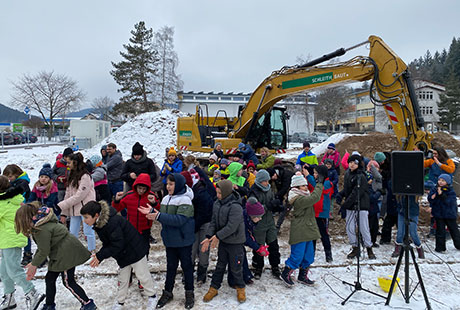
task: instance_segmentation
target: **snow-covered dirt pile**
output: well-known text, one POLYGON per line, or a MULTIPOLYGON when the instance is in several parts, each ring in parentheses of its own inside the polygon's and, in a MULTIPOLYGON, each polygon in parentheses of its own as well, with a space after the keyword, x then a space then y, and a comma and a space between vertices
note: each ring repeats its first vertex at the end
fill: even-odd
POLYGON ((123 125, 108 137, 92 148, 83 152, 86 158, 94 154, 99 154, 102 146, 111 143, 115 143, 122 154, 125 160, 130 158, 132 151, 132 146, 137 142, 141 143, 148 154, 148 156, 158 163, 163 161, 165 157, 165 149, 176 145, 176 126, 177 118, 186 116, 186 114, 177 110, 172 110, 166 109, 161 111, 144 113, 134 118, 123 125))

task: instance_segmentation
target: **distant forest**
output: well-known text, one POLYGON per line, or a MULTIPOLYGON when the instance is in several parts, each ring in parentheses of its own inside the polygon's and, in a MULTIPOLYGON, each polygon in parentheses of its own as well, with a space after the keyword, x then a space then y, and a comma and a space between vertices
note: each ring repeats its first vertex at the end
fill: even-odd
POLYGON ((28 116, 24 113, 10 108, 1 104, 0 105, 0 123, 20 123, 28 119, 28 116))

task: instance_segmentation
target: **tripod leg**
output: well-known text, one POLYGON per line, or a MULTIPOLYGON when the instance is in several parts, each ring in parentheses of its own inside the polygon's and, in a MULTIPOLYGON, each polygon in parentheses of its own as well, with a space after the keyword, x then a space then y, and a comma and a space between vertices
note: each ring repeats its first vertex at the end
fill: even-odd
POLYGON ((356 288, 355 290, 353 290, 351 294, 343 301, 342 302, 341 304, 344 305, 345 305, 345 304, 354 294, 355 293, 357 292, 356 288))
POLYGON ((385 305, 388 306, 390 302, 392 296, 393 290, 397 280, 397 276, 401 265, 405 250, 401 250, 395 270, 392 280, 390 288, 386 301, 385 305))
POLYGON ((430 304, 429 301, 425 288, 418 264, 416 261, 416 259, 413 248, 410 249, 412 259, 414 264, 414 267, 416 271, 417 275, 421 288, 425 301, 426 305, 428 310, 430 310, 432 309, 430 304))

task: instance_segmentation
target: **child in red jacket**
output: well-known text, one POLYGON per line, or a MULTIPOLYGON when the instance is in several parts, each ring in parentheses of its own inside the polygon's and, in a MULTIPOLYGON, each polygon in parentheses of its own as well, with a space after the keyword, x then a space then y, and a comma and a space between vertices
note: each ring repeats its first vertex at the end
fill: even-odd
POLYGON ((127 219, 143 237, 147 246, 147 254, 148 256, 150 231, 152 225, 152 221, 148 220, 145 215, 139 212, 138 208, 142 206, 146 207, 148 203, 159 211, 159 204, 156 195, 150 190, 151 184, 150 176, 146 173, 141 173, 136 179, 133 185, 133 189, 125 194, 122 192, 117 192, 115 199, 112 203, 112 206, 119 212, 125 208, 127 211, 127 219))

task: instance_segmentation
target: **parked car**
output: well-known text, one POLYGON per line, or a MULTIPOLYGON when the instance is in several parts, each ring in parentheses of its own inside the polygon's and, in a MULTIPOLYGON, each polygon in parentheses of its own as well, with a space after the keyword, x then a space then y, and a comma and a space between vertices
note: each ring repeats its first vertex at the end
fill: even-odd
POLYGON ((326 133, 318 132, 313 132, 311 136, 316 138, 316 142, 322 143, 322 142, 326 141, 329 137, 326 133))
POLYGON ((26 133, 28 134, 24 134, 25 142, 26 144, 27 142, 27 138, 28 138, 30 143, 36 143, 38 140, 38 138, 34 135, 30 133, 26 133))
POLYGON ((14 144, 20 144, 24 143, 25 137, 26 136, 24 136, 20 133, 14 133, 12 134, 14 139, 14 144))
POLYGON ((70 140, 70 132, 66 132, 65 134, 59 136, 60 142, 69 142, 70 140))
POLYGON ((12 134, 10 133, 2 133, 1 136, 2 141, 3 145, 13 145, 14 143, 14 138, 12 134))
POLYGON ((293 143, 302 143, 305 141, 307 141, 311 143, 317 143, 317 137, 315 136, 309 135, 305 132, 295 132, 291 137, 290 142, 293 143))

